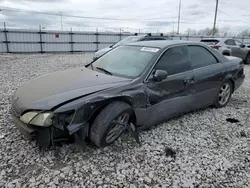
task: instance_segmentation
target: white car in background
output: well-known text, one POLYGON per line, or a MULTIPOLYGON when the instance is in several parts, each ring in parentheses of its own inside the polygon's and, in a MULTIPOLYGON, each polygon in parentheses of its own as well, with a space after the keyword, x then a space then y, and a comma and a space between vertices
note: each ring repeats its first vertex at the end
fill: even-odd
POLYGON ((135 34, 135 36, 129 36, 110 46, 106 48, 104 48, 99 50, 95 53, 93 58, 94 60, 98 58, 104 54, 112 49, 121 45, 123 45, 129 43, 140 41, 144 41, 159 40, 173 40, 171 37, 167 36, 163 36, 163 34, 157 35, 157 36, 149 34, 145 35, 139 35, 135 34))
POLYGON ((205 38, 200 41, 200 42, 205 44, 216 50, 218 50, 222 55, 227 56, 232 56, 240 58, 244 61, 245 64, 250 64, 250 48, 246 47, 246 45, 243 45, 241 41, 231 38, 205 38))

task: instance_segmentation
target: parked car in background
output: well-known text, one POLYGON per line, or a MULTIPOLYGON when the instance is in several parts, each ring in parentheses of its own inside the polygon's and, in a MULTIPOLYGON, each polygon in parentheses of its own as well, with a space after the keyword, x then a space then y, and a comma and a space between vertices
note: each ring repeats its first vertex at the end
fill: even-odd
POLYGON ((163 36, 163 34, 157 35, 153 35, 149 33, 150 34, 144 35, 139 35, 135 34, 135 36, 129 36, 110 46, 97 51, 94 55, 93 59, 99 58, 100 56, 114 48, 121 45, 127 44, 133 42, 143 41, 160 40, 174 40, 171 37, 167 36, 163 36))
POLYGON ((136 128, 146 129, 152 126, 184 113, 212 105, 219 108, 226 106, 230 99, 232 93, 240 87, 244 79, 244 69, 243 62, 240 58, 232 57, 227 58, 211 48, 201 43, 182 41, 150 41, 138 42, 119 46, 82 68, 78 68, 57 72, 42 76, 20 87, 12 97, 12 110, 14 123, 23 133, 34 136, 37 140, 39 145, 46 146, 69 137, 82 141, 88 138, 97 146, 102 147, 113 143, 132 123, 136 128))
POLYGON ((250 49, 243 45, 241 41, 235 39, 229 38, 205 38, 207 39, 203 39, 199 42, 201 42, 219 51, 222 55, 229 56, 233 56, 241 58, 244 62, 246 64, 250 64, 250 49))

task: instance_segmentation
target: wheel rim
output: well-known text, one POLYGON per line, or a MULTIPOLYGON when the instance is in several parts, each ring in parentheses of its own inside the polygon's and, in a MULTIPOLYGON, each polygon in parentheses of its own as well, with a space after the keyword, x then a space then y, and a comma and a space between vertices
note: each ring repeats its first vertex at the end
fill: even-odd
MULTIPOLYGON (((114 142, 122 133, 125 129, 126 128, 122 125, 118 124, 113 124, 115 125, 111 127, 106 137, 106 143, 109 143, 107 144, 114 142)), ((116 121, 121 123, 126 124, 128 123, 130 118, 130 114, 129 113, 126 113, 122 114, 122 115, 118 117, 116 121)))
POLYGON ((228 101, 230 97, 231 91, 230 85, 229 83, 225 83, 225 85, 224 83, 220 89, 219 96, 218 95, 218 100, 220 105, 225 105, 228 101))

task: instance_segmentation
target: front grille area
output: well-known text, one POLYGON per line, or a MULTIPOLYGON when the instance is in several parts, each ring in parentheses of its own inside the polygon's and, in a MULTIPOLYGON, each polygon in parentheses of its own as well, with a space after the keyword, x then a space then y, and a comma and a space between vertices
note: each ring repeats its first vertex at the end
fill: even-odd
POLYGON ((17 117, 19 117, 21 115, 21 111, 18 107, 15 102, 13 102, 11 108, 12 110, 12 114, 17 117))

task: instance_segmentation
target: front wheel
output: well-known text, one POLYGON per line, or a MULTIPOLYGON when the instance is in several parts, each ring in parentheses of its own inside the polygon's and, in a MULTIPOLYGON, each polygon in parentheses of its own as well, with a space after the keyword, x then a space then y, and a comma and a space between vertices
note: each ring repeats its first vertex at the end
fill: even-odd
POLYGON ((216 97, 215 102, 215 107, 220 108, 226 106, 230 100, 233 89, 232 90, 232 85, 231 81, 228 81, 224 82, 220 88, 220 89, 216 97))
POLYGON ((126 103, 118 101, 116 102, 111 103, 104 108, 96 118, 91 126, 90 131, 90 138, 93 143, 97 146, 99 147, 103 147, 112 143, 117 140, 124 131, 126 127, 121 124, 127 124, 130 122, 132 111, 132 107, 126 103), (117 124, 113 122, 117 122, 119 124, 117 124))

